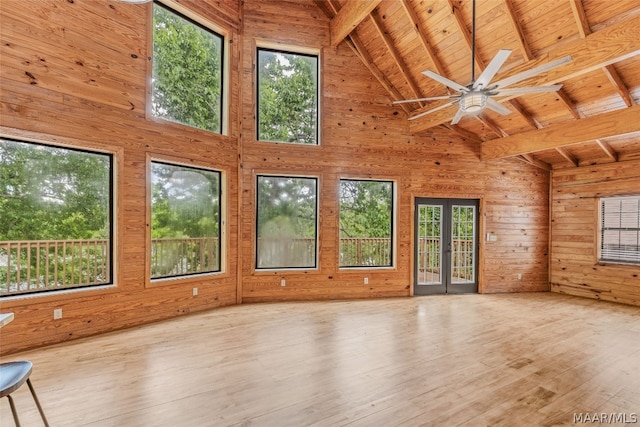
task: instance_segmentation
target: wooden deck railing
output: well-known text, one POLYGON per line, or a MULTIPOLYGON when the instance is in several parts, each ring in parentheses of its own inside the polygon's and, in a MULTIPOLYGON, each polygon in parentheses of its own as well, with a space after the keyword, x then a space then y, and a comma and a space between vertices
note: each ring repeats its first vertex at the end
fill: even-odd
POLYGON ((0 296, 18 294, 51 289, 61 289, 81 286, 105 284, 110 282, 110 277, 108 241, 103 239, 93 240, 55 240, 33 241, 0 241, 0 296))
MULTIPOLYGON (((0 241, 0 296, 14 295, 45 290, 70 288, 111 283, 109 241, 104 239, 85 240, 5 241, 0 241)), ((220 270, 219 242, 217 238, 152 239, 151 254, 151 277, 156 278, 220 270)), ((313 262, 315 239, 261 239, 260 245, 262 252, 259 257, 263 267, 306 266, 313 262), (285 252, 296 259, 282 260, 283 247, 290 248, 285 252)), ((389 238, 340 238, 340 265, 369 267, 390 265, 392 246, 389 238)), ((453 267, 457 275, 466 277, 470 275, 471 258, 473 254, 472 241, 454 241, 453 254, 453 267)), ((427 251, 422 250, 420 255, 426 257, 418 264, 431 270, 440 263, 433 257, 428 257, 427 251)), ((438 245, 437 239, 422 238, 419 243, 423 249, 434 248, 438 245)))
POLYGON ((219 259, 219 239, 206 237, 204 238, 168 238, 152 239, 151 254, 151 278, 167 277, 190 274, 218 271, 220 270, 219 259))

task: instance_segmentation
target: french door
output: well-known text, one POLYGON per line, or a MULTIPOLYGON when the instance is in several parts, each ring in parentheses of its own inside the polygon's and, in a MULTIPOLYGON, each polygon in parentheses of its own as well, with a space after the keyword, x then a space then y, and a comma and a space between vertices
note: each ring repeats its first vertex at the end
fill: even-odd
POLYGON ((478 240, 477 224, 478 220, 478 200, 464 199, 416 198, 414 223, 415 227, 415 258, 414 295, 454 293, 476 293, 478 288, 477 276, 478 240))

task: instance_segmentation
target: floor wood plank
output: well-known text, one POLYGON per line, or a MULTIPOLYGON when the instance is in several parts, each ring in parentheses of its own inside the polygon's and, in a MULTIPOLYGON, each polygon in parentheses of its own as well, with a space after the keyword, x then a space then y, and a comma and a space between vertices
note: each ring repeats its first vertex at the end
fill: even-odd
MULTIPOLYGON (((640 308, 551 293, 520 294, 437 296, 354 301, 254 304, 229 307, 4 357, 2 361, 29 359, 35 364, 32 380, 52 426, 454 426, 573 425, 574 412, 640 414, 640 308)), ((25 386, 13 394, 24 426, 39 425, 38 414, 25 386)), ((0 402, 0 425, 13 425, 7 400, 0 402)))

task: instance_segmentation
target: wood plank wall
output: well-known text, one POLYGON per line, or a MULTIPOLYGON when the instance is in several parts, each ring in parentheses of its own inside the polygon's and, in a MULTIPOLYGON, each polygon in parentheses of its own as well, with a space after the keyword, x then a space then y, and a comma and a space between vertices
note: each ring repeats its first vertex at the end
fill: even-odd
POLYGON ((206 3, 199 0, 180 0, 180 4, 202 15, 228 31, 231 41, 229 134, 222 136, 150 118, 145 111, 150 61, 149 40, 150 5, 128 5, 109 0, 42 0, 35 2, 4 1, 0 3, 1 36, 0 131, 7 136, 113 152, 118 165, 116 287, 4 299, 0 311, 15 311, 16 320, 2 329, 2 354, 231 304, 258 301, 410 296, 413 279, 413 201, 415 197, 477 198, 481 200, 481 232, 495 234, 497 242, 481 242, 480 267, 480 292, 548 291, 548 173, 516 160, 480 162, 478 145, 438 127, 424 136, 410 136, 405 112, 391 106, 387 94, 347 46, 330 47, 329 21, 312 1, 226 0, 206 3), (147 223, 148 157, 179 161, 221 170, 226 178, 226 273, 151 285, 145 280, 145 260, 149 249, 147 223), (255 141, 255 45, 260 42, 320 49, 322 66, 322 138, 320 147, 304 147, 255 141), (255 175, 261 173, 312 174, 320 178, 320 257, 318 270, 300 271, 255 272, 253 264, 255 239, 255 175), (346 271, 338 269, 338 181, 344 177, 393 179, 398 186, 396 266, 391 269, 346 271), (53 308, 63 308, 63 319, 52 320, 53 308), (192 297, 192 287, 198 286, 200 295, 192 297), (287 287, 280 287, 280 279, 286 278, 287 287), (370 285, 362 284, 366 274, 370 285))
POLYGON ((331 49, 327 19, 311 5, 299 2, 246 1, 244 9, 243 71, 247 77, 255 66, 254 40, 284 46, 306 46, 321 49, 323 94, 322 101, 322 139, 319 148, 257 142, 253 118, 254 84, 249 78, 243 79, 242 176, 243 193, 241 231, 242 239, 242 301, 260 301, 358 297, 405 296, 410 294, 413 280, 413 201, 415 197, 481 198, 483 211, 481 232, 495 234, 497 242, 482 242, 481 291, 490 292, 548 290, 547 262, 548 240, 548 173, 515 160, 507 161, 479 162, 479 145, 461 139, 442 128, 435 129, 428 136, 414 137, 409 134, 406 116, 401 109, 391 107, 387 93, 344 43, 331 49), (255 175, 263 173, 313 174, 320 177, 320 256, 318 269, 298 272, 256 272, 254 268, 255 175), (342 270, 338 268, 338 188, 340 179, 349 177, 391 179, 398 184, 396 268, 392 269, 368 270, 342 270), (282 278, 286 279, 286 287, 279 285, 282 278), (283 9, 290 16, 283 20, 283 9), (369 283, 364 285, 365 275, 369 283))
POLYGON ((631 265, 601 264, 597 260, 598 202, 599 197, 636 194, 640 193, 640 159, 624 162, 557 170, 552 173, 551 235, 552 237, 550 279, 552 291, 562 293, 635 305, 640 305, 640 267, 631 265))

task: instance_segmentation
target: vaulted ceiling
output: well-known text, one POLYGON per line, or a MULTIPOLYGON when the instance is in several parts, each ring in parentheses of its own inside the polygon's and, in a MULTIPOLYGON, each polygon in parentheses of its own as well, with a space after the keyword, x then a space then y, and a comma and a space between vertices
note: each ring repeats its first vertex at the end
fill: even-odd
POLYGON ((480 144, 482 159, 514 157, 544 169, 566 168, 640 158, 640 16, 640 0, 477 0, 475 72, 478 76, 500 49, 509 49, 513 52, 494 79, 501 79, 567 55, 572 55, 572 62, 518 83, 513 87, 558 84, 564 85, 559 92, 529 94, 510 99, 506 97, 497 99, 512 112, 505 117, 486 109, 476 116, 466 116, 456 125, 449 124, 457 111, 457 105, 418 117, 422 113, 449 101, 395 104, 391 101, 449 95, 447 87, 423 75, 422 71, 431 70, 465 86, 471 80, 472 0, 315 0, 330 20, 332 43, 335 47, 346 42, 389 94, 390 108, 405 112, 412 133, 420 135, 437 126, 443 126, 474 144, 480 144))

